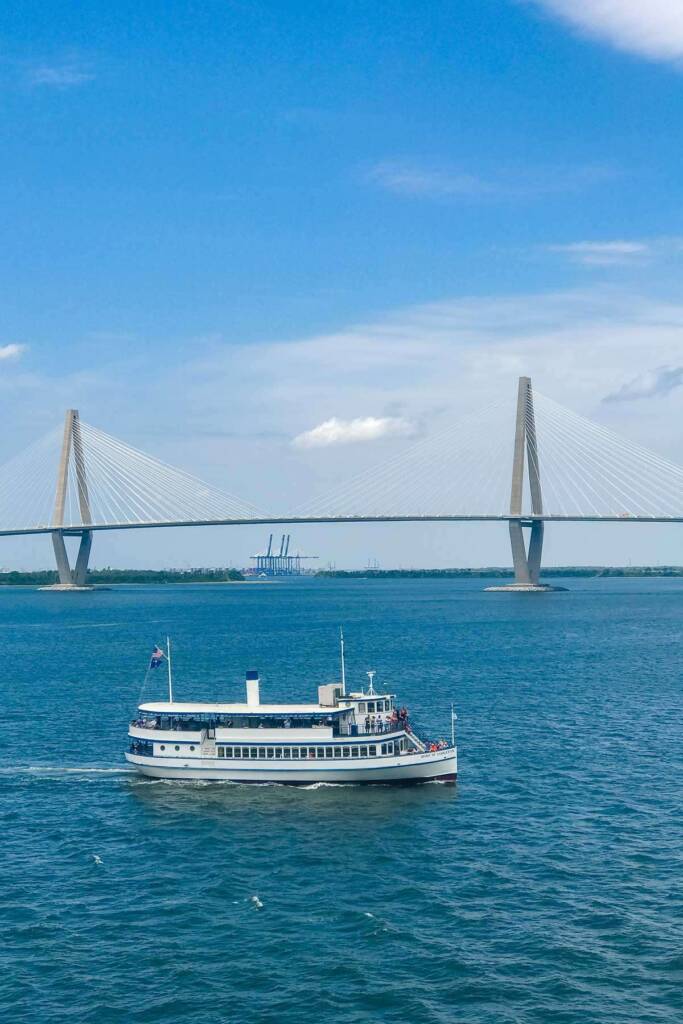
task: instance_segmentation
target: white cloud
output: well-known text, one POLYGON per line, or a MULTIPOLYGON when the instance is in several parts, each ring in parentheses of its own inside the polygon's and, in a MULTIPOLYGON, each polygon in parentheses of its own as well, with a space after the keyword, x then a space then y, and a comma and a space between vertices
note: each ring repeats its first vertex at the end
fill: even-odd
POLYGON ((25 345, 10 343, 0 347, 0 361, 11 360, 15 360, 19 359, 26 349, 25 345))
POLYGON ((495 177, 487 178, 466 172, 454 167, 432 165, 413 160, 385 160, 374 165, 366 175, 368 181, 393 194, 434 199, 523 199, 543 195, 570 192, 597 185, 616 176, 614 168, 604 165, 592 165, 569 167, 505 168, 495 177))
POLYGON ((499 189, 496 185, 473 175, 450 170, 422 167, 416 164, 400 161, 384 161, 374 165, 369 174, 369 179, 389 191, 400 194, 437 198, 442 197, 474 197, 489 196, 497 193, 499 189))
POLYGON ((629 240, 582 241, 566 244, 556 244, 543 246, 544 251, 564 256, 573 263, 588 267, 639 266, 657 260, 679 256, 683 253, 683 239, 675 237, 664 237, 651 239, 629 240))
POLYGON ((291 443, 296 446, 306 448, 319 447, 356 442, 368 442, 396 436, 407 437, 415 434, 415 425, 401 417, 360 417, 349 420, 345 420, 332 417, 313 428, 296 436, 291 443))
POLYGON ((678 0, 530 0, 537 6, 559 17, 590 36, 606 41, 618 48, 653 59, 678 62, 683 62, 683 4, 678 0))
POLYGON ((573 262, 587 266, 604 266, 627 265, 644 261, 652 255, 652 247, 644 242, 615 241, 591 242, 584 241, 561 245, 550 245, 545 247, 547 251, 565 255, 573 262))
POLYGON ((70 63, 62 63, 60 64, 40 64, 29 69, 27 73, 28 85, 36 87, 44 86, 62 90, 82 85, 94 79, 94 75, 78 64, 70 63))

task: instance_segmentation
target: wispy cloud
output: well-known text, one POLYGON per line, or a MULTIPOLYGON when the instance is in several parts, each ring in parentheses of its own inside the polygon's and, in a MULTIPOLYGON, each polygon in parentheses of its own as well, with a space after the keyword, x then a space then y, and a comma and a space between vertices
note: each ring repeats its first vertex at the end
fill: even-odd
POLYGON ((45 87, 63 90, 80 86, 94 79, 94 74, 82 65, 75 62, 61 62, 59 63, 42 63, 29 68, 26 73, 27 84, 32 87, 45 87))
POLYGON ((410 160, 384 160, 372 166, 365 177, 368 182, 398 195, 439 200, 473 200, 531 198, 540 195, 569 192, 592 186, 615 177, 614 168, 602 165, 556 168, 509 168, 495 177, 472 174, 462 169, 410 160))
POLYGON ((416 431, 414 424, 402 417, 362 417, 346 420, 333 417, 313 428, 300 434, 293 439, 292 444, 302 448, 323 447, 340 444, 374 441, 389 437, 404 437, 413 436, 416 431))
POLYGON ((18 360, 22 355, 26 349, 25 345, 14 343, 10 343, 0 347, 0 361, 9 361, 18 360))
POLYGON ((602 401, 609 402, 629 401, 657 397, 664 397, 674 390, 683 385, 683 367, 662 367, 640 374, 623 385, 616 391, 606 396, 602 401))
POLYGON ((495 195, 499 188, 494 184, 474 175, 452 171, 427 168, 401 161, 384 161, 375 165, 368 174, 369 180, 392 192, 414 196, 441 197, 471 197, 495 195))
POLYGON ((547 245, 543 247, 544 251, 564 256, 574 263, 589 267, 600 267, 640 265, 659 259, 683 254, 683 239, 672 237, 634 240, 625 240, 581 241, 572 243, 547 245))
POLYGON ((629 265, 647 260, 652 254, 652 248, 649 244, 642 242, 617 241, 589 242, 585 241, 567 244, 544 246, 546 251, 567 256, 572 262, 588 266, 604 266, 629 265))
POLYGON ((525 0, 567 22, 586 34, 605 41, 620 49, 653 59, 679 63, 683 69, 683 4, 678 0, 525 0))

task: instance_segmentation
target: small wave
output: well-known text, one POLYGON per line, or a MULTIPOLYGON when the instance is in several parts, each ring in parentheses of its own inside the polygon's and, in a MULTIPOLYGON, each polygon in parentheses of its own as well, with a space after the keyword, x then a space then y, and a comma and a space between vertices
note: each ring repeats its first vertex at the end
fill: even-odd
POLYGON ((354 788, 360 784, 356 783, 349 783, 333 782, 319 781, 314 783, 301 785, 297 787, 300 791, 314 791, 323 788, 354 788))

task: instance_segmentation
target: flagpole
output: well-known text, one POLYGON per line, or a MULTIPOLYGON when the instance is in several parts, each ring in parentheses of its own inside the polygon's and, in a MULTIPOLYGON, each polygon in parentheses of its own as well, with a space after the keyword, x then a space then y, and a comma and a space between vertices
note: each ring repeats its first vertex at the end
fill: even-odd
POLYGON ((170 639, 167 635, 167 657, 168 679, 169 703, 173 703, 172 676, 171 647, 170 639))
POLYGON ((455 705, 451 704, 451 727, 452 747, 455 747, 455 721, 456 717, 454 710, 454 706, 455 705))
POLYGON ((341 668, 341 674, 342 696, 346 695, 345 665, 343 628, 340 626, 340 646, 341 668))

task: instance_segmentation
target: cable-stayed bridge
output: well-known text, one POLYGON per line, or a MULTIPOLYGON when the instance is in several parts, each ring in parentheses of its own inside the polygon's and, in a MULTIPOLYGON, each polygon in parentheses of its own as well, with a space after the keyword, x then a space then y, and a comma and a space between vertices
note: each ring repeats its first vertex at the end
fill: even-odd
POLYGON ((64 426, 42 438, 0 468, 0 536, 51 534, 62 589, 84 586, 93 535, 95 531, 213 525, 375 522, 495 521, 508 523, 517 590, 538 586, 545 522, 683 522, 683 468, 534 392, 529 378, 521 377, 518 384, 516 410, 503 400, 412 444, 387 461, 352 478, 329 493, 293 510, 262 510, 138 450, 82 421, 76 410, 67 411, 64 426), (65 538, 80 538, 75 567, 70 567, 65 538), (530 531, 527 546, 523 530, 530 531))

